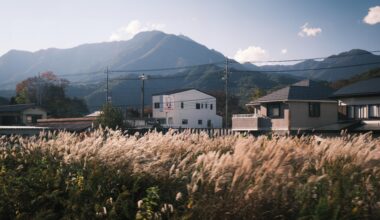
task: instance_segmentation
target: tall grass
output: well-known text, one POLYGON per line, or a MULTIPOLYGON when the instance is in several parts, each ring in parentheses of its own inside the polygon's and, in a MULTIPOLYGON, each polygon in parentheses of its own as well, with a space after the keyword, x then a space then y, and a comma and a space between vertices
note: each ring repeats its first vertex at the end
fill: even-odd
POLYGON ((245 137, 238 135, 211 138, 206 134, 177 133, 170 131, 165 134, 154 132, 143 135, 124 135, 121 131, 99 130, 87 134, 49 133, 35 137, 25 138, 17 136, 0 138, 0 206, 12 208, 0 211, 0 215, 14 217, 22 213, 28 218, 35 218, 41 206, 22 201, 22 195, 12 199, 12 195, 8 192, 16 182, 18 191, 28 191, 30 200, 47 191, 51 194, 55 190, 61 194, 54 199, 62 210, 57 216, 53 214, 58 209, 50 207, 52 217, 70 216, 74 218, 94 217, 99 218, 184 219, 375 219, 380 216, 380 139, 372 138, 370 134, 354 135, 344 134, 340 137, 322 138, 315 136, 296 137, 274 136, 245 137), (32 181, 43 182, 40 187, 34 186, 32 181), (38 176, 48 177, 46 181, 40 180, 38 176), (75 206, 84 206, 88 208, 82 209, 75 206), (17 178, 22 178, 21 182, 17 182, 17 178))

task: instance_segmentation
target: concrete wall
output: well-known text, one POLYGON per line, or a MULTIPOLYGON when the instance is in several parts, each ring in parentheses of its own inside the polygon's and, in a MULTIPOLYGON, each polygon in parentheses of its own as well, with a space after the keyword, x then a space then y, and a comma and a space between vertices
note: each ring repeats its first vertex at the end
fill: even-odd
POLYGON ((216 114, 216 99, 210 95, 200 92, 197 90, 190 90, 186 91, 169 95, 163 95, 153 96, 152 99, 153 118, 166 118, 166 127, 180 128, 207 128, 207 121, 211 119, 211 128, 222 128, 222 117, 217 115, 216 114), (202 104, 204 108, 196 109, 196 103, 202 104), (186 125, 182 124, 182 119, 188 119, 188 124, 186 125), (156 109, 154 105, 156 102, 160 103, 160 108, 156 109), (198 124, 198 120, 202 120, 202 125, 198 124), (181 108, 181 102, 183 102, 183 108, 181 108), (212 104, 212 110, 210 107, 212 104))
POLYGON ((258 117, 233 117, 232 120, 232 129, 236 131, 254 131, 258 130, 258 117))
POLYGON ((309 102, 289 102, 290 116, 290 130, 307 129, 311 129, 319 127, 330 124, 336 123, 338 120, 338 106, 337 102, 322 102, 320 105, 320 117, 309 117, 309 102))

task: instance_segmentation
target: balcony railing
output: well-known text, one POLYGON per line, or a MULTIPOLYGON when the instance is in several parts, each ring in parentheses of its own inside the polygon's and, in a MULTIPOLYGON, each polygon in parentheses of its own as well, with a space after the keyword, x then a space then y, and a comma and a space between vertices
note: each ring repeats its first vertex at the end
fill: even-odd
POLYGON ((258 114, 234 114, 233 113, 232 118, 255 118, 262 117, 258 114))

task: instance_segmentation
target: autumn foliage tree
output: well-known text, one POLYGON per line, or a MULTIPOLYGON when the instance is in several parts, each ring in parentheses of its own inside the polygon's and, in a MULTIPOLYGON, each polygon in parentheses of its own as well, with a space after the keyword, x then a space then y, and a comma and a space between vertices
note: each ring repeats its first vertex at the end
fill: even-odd
POLYGON ((79 116, 84 114, 88 112, 87 106, 83 100, 76 98, 70 98, 65 95, 65 90, 69 84, 69 80, 58 78, 53 72, 49 71, 40 74, 39 76, 31 77, 24 80, 16 85, 16 95, 15 99, 18 104, 34 103, 45 108, 51 116, 56 117, 66 117, 79 116))

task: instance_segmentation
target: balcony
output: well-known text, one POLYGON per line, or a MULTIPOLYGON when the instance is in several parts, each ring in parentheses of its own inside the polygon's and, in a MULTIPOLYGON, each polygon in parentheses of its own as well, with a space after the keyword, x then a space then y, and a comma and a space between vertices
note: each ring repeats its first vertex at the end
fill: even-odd
POLYGON ((271 130, 272 128, 272 123, 271 119, 265 116, 260 115, 256 114, 234 114, 232 117, 232 130, 237 131, 252 131, 267 130, 271 130))
POLYGON ((232 117, 232 130, 239 131, 255 131, 259 130, 259 118, 260 116, 256 114, 234 114, 232 117))

